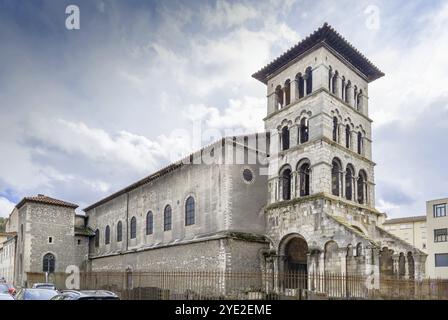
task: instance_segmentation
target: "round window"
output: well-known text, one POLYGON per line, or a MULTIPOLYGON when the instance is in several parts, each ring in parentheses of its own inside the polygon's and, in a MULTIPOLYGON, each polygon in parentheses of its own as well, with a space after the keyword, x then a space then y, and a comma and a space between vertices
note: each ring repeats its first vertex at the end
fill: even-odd
POLYGON ((243 170, 243 179, 247 182, 252 182, 253 178, 253 174, 251 170, 246 168, 246 169, 243 170))

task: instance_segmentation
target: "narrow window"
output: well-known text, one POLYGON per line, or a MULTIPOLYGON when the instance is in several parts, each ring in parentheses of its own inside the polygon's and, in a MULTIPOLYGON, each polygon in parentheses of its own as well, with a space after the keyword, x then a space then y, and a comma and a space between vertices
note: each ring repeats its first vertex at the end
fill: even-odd
POLYGON ((289 169, 284 169, 281 176, 282 181, 282 185, 283 193, 282 191, 283 200, 290 200, 291 198, 291 170, 289 169))
POLYGON ((348 81, 346 86, 345 87, 344 101, 347 103, 349 103, 350 95, 351 82, 349 81, 348 81))
POLYGON ((109 225, 107 225, 105 231, 105 242, 106 246, 108 244, 110 244, 110 229, 109 225))
POLYGON ((312 84, 313 86, 312 72, 312 68, 310 67, 309 66, 306 70, 306 93, 307 95, 311 93, 312 93, 313 89, 312 84))
POLYGON ((345 135, 346 141, 346 148, 350 149, 351 143, 351 133, 350 126, 348 125, 346 125, 345 135))
POLYGON ((362 170, 361 170, 358 175, 357 187, 357 191, 358 201, 360 204, 364 204, 366 203, 367 187, 367 177, 364 171, 362 170))
POLYGON ((42 267, 43 272, 53 273, 55 270, 55 257, 53 254, 49 253, 48 253, 44 255, 43 260, 43 269, 42 267))
POLYGON ((358 132, 357 139, 358 137, 357 152, 357 153, 361 155, 362 154, 363 144, 363 140, 362 133, 360 132, 358 132))
POLYGON ((304 97, 304 81, 303 77, 301 73, 299 73, 296 77, 297 86, 298 90, 298 97, 299 99, 304 97))
POLYGON ((300 143, 304 143, 308 141, 309 137, 308 119, 306 118, 302 118, 300 122, 300 143))
POLYGON ((136 217, 132 217, 131 219, 130 226, 130 238, 132 239, 136 239, 137 231, 137 224, 136 217))
POLYGON ((300 196, 308 196, 310 193, 310 164, 308 163, 304 163, 304 164, 300 166, 299 170, 300 188, 300 196))
POLYGON ((341 167, 338 160, 334 159, 332 162, 332 169, 331 173, 332 179, 331 178, 332 186, 332 194, 336 196, 339 196, 340 194, 340 175, 341 167))
POLYGON ((336 95, 338 90, 338 71, 335 71, 334 76, 333 74, 332 85, 332 93, 336 95))
POLYGON ((195 224, 195 203, 194 198, 190 196, 186 201, 185 206, 185 225, 187 226, 195 224))
POLYGON ((354 172, 351 166, 348 166, 346 171, 345 180, 345 195, 347 200, 352 200, 353 196, 353 188, 354 172))
POLYGON ((280 86, 277 86, 276 88, 275 95, 276 103, 275 101, 276 106, 276 110, 278 110, 282 108, 283 104, 283 92, 280 86))
POLYGON ((147 214, 146 219, 146 235, 150 235, 153 234, 153 214, 150 210, 147 214))
POLYGON ((99 247, 100 239, 100 234, 99 229, 96 229, 95 234, 95 247, 99 247))
POLYGON ((172 229, 172 217, 171 208, 168 204, 165 208, 164 213, 164 231, 168 231, 172 229))
POLYGON ((334 117, 333 120, 333 141, 338 142, 339 130, 338 121, 337 117, 334 117))
POLYGON ((285 93, 285 106, 289 105, 291 101, 290 100, 290 94, 291 84, 289 78, 285 83, 284 91, 285 93))
POLYGON ((51 244, 53 243, 53 237, 48 237, 48 243, 51 244))
POLYGON ((122 240, 122 223, 120 220, 117 224, 117 242, 121 242, 122 240))
POLYGON ((287 126, 283 127, 281 132, 282 146, 282 150, 288 150, 289 148, 289 139, 290 141, 289 130, 287 126))

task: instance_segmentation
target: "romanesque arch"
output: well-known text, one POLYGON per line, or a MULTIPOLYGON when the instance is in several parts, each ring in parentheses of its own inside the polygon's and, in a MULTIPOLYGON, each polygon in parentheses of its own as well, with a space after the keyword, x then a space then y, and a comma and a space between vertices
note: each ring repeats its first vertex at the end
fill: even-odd
POLYGON ((283 286, 290 289, 301 288, 307 288, 308 256, 309 249, 307 241, 303 237, 298 234, 294 234, 285 237, 281 242, 279 250, 283 256, 283 286))

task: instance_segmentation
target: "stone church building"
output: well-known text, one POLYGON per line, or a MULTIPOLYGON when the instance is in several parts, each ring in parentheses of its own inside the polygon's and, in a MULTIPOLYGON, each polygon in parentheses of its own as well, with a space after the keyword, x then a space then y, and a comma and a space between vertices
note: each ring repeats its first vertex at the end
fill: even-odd
MULTIPOLYGON (((381 228, 386 215, 375 209, 374 163, 372 159, 372 120, 369 116, 369 83, 383 76, 382 72, 331 27, 324 25, 252 76, 267 86, 267 112, 264 120, 266 132, 246 136, 226 137, 85 208, 85 220, 77 227, 84 230, 83 235, 75 234, 75 212, 70 212, 70 235, 85 242, 86 259, 76 262, 86 271, 179 270, 265 271, 280 275, 286 272, 360 274, 378 279, 386 275, 419 279, 423 277, 426 254, 381 228)), ((25 251, 19 247, 16 256, 16 270, 25 251)), ((40 264, 47 249, 43 248, 35 263, 40 264)), ((57 267, 59 252, 54 252, 57 267)), ((28 228, 31 233, 35 226, 30 224, 28 228)))

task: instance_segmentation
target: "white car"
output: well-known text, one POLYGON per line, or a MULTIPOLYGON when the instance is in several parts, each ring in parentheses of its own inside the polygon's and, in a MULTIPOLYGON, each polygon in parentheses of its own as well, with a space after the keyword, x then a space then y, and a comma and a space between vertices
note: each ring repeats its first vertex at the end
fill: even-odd
POLYGON ((3 300, 15 300, 13 296, 8 293, 0 293, 0 301, 3 300))

